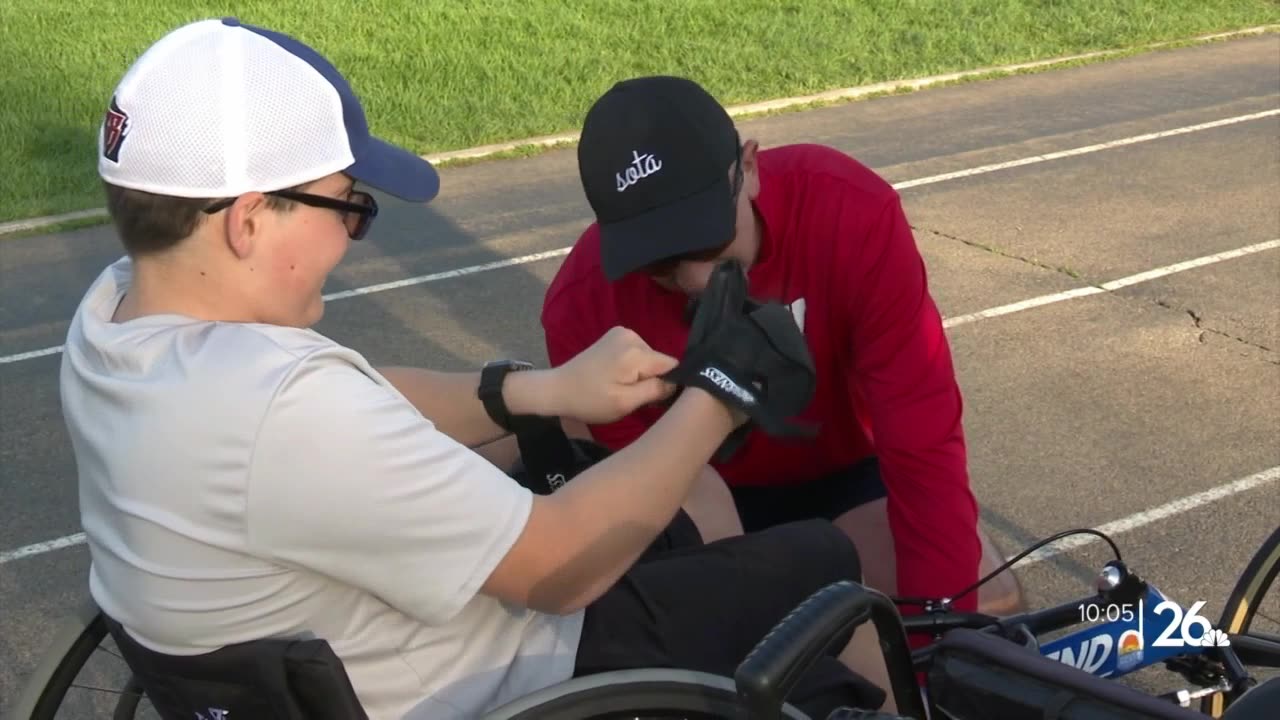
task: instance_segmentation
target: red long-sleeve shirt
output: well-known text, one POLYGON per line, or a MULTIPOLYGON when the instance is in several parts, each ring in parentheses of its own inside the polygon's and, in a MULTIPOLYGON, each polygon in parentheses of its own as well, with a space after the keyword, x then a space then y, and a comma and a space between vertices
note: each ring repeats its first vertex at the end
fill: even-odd
MULTIPOLYGON (((756 431, 732 461, 715 466, 730 485, 785 485, 819 477, 873 454, 879 458, 898 567, 898 596, 950 597, 978 579, 977 505, 970 489, 962 424, 962 401, 939 311, 929 293, 925 267, 895 189, 868 168, 830 147, 792 144, 758 152, 761 190, 754 202, 763 227, 759 257, 748 273, 751 296, 788 303, 802 324, 818 373, 816 397, 801 418, 822 424, 814 441, 776 440, 756 431)), ((613 325, 629 326, 656 349, 679 358, 688 334, 681 317, 687 300, 637 273, 611 285, 600 271, 598 230, 594 224, 583 233, 547 290, 542 317, 550 363, 559 365, 590 345, 613 325)), ((591 428, 596 440, 616 449, 635 439, 660 416, 661 409, 647 407, 616 423, 591 428)), ((956 603, 957 610, 974 610, 977 592, 956 603)))

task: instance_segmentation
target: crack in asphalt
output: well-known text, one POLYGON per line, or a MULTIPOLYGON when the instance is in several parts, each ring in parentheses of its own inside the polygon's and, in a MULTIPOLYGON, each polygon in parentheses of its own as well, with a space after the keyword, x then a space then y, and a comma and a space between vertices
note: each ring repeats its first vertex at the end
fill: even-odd
MULTIPOLYGON (((998 247, 922 226, 911 225, 913 230, 926 232, 953 241, 1002 257, 1015 260, 1036 267, 1059 273, 1083 282, 1089 286, 1101 288, 1101 284, 1085 279, 1081 273, 1069 267, 1054 265, 1023 256, 998 247)), ((1198 337, 1200 343, 1207 343, 1210 334, 1234 341, 1269 354, 1278 352, 1275 349, 1213 327, 1204 325, 1204 315, 1191 308, 1180 308, 1167 301, 1158 298, 1150 301, 1160 307, 1177 312, 1185 312, 1192 320, 1195 327, 1201 331, 1198 337)), ((1280 366, 1280 358, 1273 359, 1263 356, 1262 361, 1280 366)), ((1138 297, 1119 295, 1124 298, 1135 301, 1142 302, 1148 299, 1138 297)))
MULTIPOLYGON (((1192 320, 1195 327, 1201 331, 1198 337, 1199 343, 1208 343, 1208 334, 1211 334, 1234 341, 1266 353, 1274 353, 1275 349, 1216 328, 1206 325, 1204 315, 1191 308, 1180 308, 1165 300, 1155 298, 1153 302, 1157 305, 1168 310, 1185 312, 1192 320)), ((1261 358, 1266 362, 1273 364, 1280 365, 1280 359, 1261 358)))
POLYGON ((1001 248, 936 230, 919 226, 911 225, 913 230, 927 232, 948 239, 953 240, 974 248, 979 249, 998 256, 1016 260, 1036 267, 1053 271, 1067 276, 1077 280, 1083 280, 1082 275, 1077 271, 1069 267, 1053 265, 1020 255, 1001 248))

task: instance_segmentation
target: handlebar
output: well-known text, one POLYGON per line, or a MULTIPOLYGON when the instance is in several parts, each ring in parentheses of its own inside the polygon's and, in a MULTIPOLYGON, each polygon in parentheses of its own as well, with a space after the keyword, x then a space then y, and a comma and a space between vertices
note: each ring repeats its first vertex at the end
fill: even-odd
POLYGON ((841 637, 870 619, 878 633, 895 699, 903 716, 922 720, 926 718, 922 700, 915 683, 905 632, 895 606, 885 595, 850 581, 841 581, 828 586, 809 597, 782 620, 756 645, 739 666, 733 677, 751 720, 780 720, 782 703, 806 669, 828 649, 834 638, 841 637))
POLYGON ((1046 609, 1010 616, 999 617, 980 613, 968 613, 950 612, 907 616, 902 619, 905 630, 910 634, 936 633, 942 634, 955 629, 982 629, 994 626, 1009 626, 1024 625, 1036 635, 1063 629, 1079 622, 1081 606, 1089 607, 1095 605, 1104 608, 1110 601, 1100 594, 1071 601, 1046 609))
MULTIPOLYGON (((1034 637, 1070 627, 1079 622, 1082 604, 1086 609, 1093 605, 1104 607, 1110 602, 1100 593, 1093 596, 1061 604, 1047 609, 1029 612, 1013 616, 999 617, 977 613, 944 612, 904 617, 902 621, 906 632, 910 634, 932 634, 939 637, 950 630, 961 629, 1015 628, 1022 626, 1034 637)), ((912 651, 912 662, 914 667, 918 667, 932 657, 935 648, 931 645, 912 651)))

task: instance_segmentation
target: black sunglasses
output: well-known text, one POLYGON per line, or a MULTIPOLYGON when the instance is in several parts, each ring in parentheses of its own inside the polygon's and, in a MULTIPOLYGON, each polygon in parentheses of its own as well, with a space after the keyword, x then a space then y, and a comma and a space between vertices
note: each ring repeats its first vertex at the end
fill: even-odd
MULTIPOLYGON (((331 197, 288 190, 281 190, 264 193, 270 195, 298 202, 309 206, 336 210, 343 213, 343 221, 351 240, 361 240, 367 233, 378 212, 377 202, 371 194, 361 191, 353 191, 348 195, 354 202, 331 197)), ((215 202, 203 209, 205 213, 211 214, 221 211, 234 203, 237 198, 227 198, 215 202)))

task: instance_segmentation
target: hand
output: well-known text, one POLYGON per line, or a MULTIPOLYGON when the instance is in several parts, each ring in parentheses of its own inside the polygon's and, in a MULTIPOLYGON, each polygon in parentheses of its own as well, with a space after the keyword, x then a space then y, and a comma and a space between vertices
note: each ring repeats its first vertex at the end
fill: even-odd
POLYGON ((805 337, 785 307, 776 302, 760 303, 748 296, 745 270, 735 261, 724 261, 714 269, 694 312, 685 353, 678 367, 665 377, 678 384, 701 387, 746 414, 768 434, 778 436, 813 436, 817 428, 791 420, 808 406, 816 389, 816 373, 805 337))
POLYGON ((675 386, 659 377, 677 366, 678 360, 652 349, 633 330, 615 326, 596 342, 563 365, 552 371, 554 375, 556 414, 590 424, 609 423, 624 417, 642 406, 662 401, 675 392, 675 386))

